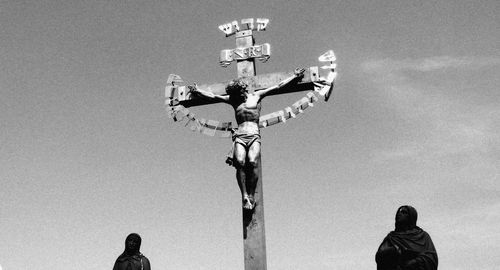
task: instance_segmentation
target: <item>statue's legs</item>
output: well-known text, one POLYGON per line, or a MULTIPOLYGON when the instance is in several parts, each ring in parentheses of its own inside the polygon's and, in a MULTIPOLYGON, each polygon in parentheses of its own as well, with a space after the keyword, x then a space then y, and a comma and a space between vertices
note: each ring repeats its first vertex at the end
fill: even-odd
POLYGON ((259 175, 259 169, 260 163, 259 165, 260 149, 260 142, 254 142, 249 148, 247 155, 247 159, 248 161, 246 165, 247 169, 246 178, 246 189, 249 195, 250 201, 252 205, 252 209, 255 205, 255 201, 254 197, 259 175))
POLYGON ((254 142, 249 148, 247 152, 245 147, 241 144, 235 142, 234 149, 234 165, 236 169, 236 176, 241 193, 242 194, 243 208, 250 210, 254 208, 255 204, 254 196, 258 180, 258 165, 258 159, 260 155, 260 142, 254 142))
POLYGON ((247 153, 245 147, 238 143, 234 143, 234 156, 233 160, 234 164, 233 164, 236 169, 236 176, 239 188, 241 192, 243 204, 243 208, 248 209, 252 209, 252 204, 250 200, 247 188, 247 176, 246 159, 247 153))

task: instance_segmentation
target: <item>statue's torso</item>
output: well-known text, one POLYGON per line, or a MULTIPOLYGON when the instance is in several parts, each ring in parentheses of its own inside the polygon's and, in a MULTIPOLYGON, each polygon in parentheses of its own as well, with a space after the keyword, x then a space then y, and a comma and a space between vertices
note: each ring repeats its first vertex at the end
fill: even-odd
POLYGON ((235 117, 240 131, 246 130, 250 133, 258 133, 258 126, 261 108, 261 104, 258 96, 252 94, 248 94, 245 101, 238 103, 232 104, 235 111, 235 117))

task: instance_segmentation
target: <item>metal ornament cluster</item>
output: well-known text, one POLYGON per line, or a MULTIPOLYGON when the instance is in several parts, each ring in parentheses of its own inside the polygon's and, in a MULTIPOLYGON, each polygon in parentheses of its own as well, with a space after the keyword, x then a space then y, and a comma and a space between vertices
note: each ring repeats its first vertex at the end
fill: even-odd
MULTIPOLYGON (((302 88, 298 90, 289 90, 289 92, 310 90, 305 96, 289 106, 277 111, 259 117, 259 128, 265 128, 280 123, 284 123, 302 113, 319 100, 318 95, 322 97, 325 101, 329 100, 337 76, 334 50, 329 50, 317 58, 322 65, 307 68, 303 79, 299 84, 302 88)), ((227 122, 196 117, 187 107, 208 104, 195 100, 196 97, 192 96, 189 89, 179 75, 170 74, 165 89, 165 94, 167 109, 171 118, 193 131, 210 136, 218 135, 222 137, 229 137, 234 130, 231 122, 227 122)), ((230 50, 221 50, 220 63, 223 67, 227 67, 231 62, 256 58, 262 61, 267 61, 270 56, 270 44, 265 44, 248 47, 240 47, 230 50)), ((252 35, 252 31, 264 31, 269 23, 269 19, 260 18, 256 19, 241 19, 241 25, 236 21, 220 25, 219 29, 228 37, 233 35, 240 36, 252 35)), ((266 88, 266 84, 275 83, 271 78, 277 79, 286 76, 285 72, 266 75, 258 75, 249 79, 255 91, 266 88)), ((208 85, 202 85, 201 87, 220 94, 224 94, 224 89, 227 82, 208 85)))

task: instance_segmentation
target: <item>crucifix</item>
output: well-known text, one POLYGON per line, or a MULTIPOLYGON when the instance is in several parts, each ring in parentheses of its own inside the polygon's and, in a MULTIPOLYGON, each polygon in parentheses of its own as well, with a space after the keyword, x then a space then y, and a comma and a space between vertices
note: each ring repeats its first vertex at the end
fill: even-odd
POLYGON ((180 76, 172 74, 168 78, 165 93, 170 114, 174 121, 180 122, 190 129, 212 137, 217 133, 224 137, 232 136, 233 146, 226 162, 235 167, 242 198, 243 232, 245 270, 266 270, 266 252, 262 179, 260 129, 279 123, 285 123, 287 119, 294 118, 318 100, 317 94, 325 98, 325 102, 329 99, 337 73, 334 53, 330 50, 319 57, 319 61, 330 63, 321 67, 310 67, 306 69, 297 69, 293 72, 284 72, 256 75, 255 68, 255 59, 265 62, 269 59, 271 52, 270 44, 255 45, 253 31, 265 31, 269 20, 262 18, 255 19, 251 18, 241 20, 241 25, 236 21, 220 25, 219 29, 228 37, 234 35, 236 40, 236 49, 222 50, 220 54, 220 65, 226 67, 236 60, 238 79, 227 82, 211 84, 186 86, 180 76), (233 128, 232 123, 198 118, 186 108, 190 107, 209 104, 223 102, 229 104, 233 107, 238 128, 233 128), (260 115, 260 101, 266 96, 295 92, 309 91, 304 97, 288 107, 263 116, 260 115), (329 72, 326 76, 322 76, 323 71, 329 72))

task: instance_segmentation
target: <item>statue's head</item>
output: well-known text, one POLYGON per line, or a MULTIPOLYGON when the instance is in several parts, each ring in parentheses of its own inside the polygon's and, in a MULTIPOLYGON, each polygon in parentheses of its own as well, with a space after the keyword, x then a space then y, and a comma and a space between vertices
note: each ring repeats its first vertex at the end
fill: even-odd
POLYGON ((134 254, 139 253, 141 242, 141 237, 136 233, 132 233, 128 235, 125 241, 125 253, 133 255, 134 254))
POLYGON ((418 215, 416 209, 411 206, 407 205, 405 205, 398 208, 395 218, 395 230, 398 231, 402 231, 411 229, 417 226, 416 225, 418 215))
POLYGON ((230 96, 236 97, 237 96, 241 96, 245 95, 248 91, 248 85, 246 81, 242 78, 237 78, 239 79, 231 80, 226 87, 226 93, 230 96))

